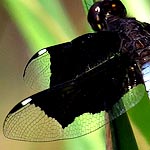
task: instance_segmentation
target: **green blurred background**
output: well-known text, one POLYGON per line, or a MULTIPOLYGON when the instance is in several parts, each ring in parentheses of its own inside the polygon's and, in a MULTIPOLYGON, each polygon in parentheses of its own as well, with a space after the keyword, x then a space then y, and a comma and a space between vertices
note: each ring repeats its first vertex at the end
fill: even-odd
MULTIPOLYGON (((4 137, 2 133, 2 128, 4 119, 7 114, 15 104, 17 104, 21 100, 36 92, 25 86, 22 78, 22 74, 25 66, 30 57, 36 52, 40 49, 46 47, 56 44, 69 41, 74 38, 85 33, 90 32, 89 26, 86 20, 86 14, 82 4, 82 0, 4 0, 0 2, 0 94, 0 149, 3 150, 70 150, 103 150, 105 146, 105 132, 103 128, 100 129, 86 136, 72 140, 55 142, 45 143, 39 143, 21 142, 17 141, 9 140, 4 137)), ((137 1, 121 0, 126 5, 128 12, 129 16, 135 16, 138 20, 150 23, 150 0, 135 0, 137 1)), ((139 149, 145 150, 150 149, 150 138, 145 137, 141 132, 136 126, 131 120, 132 125, 136 139, 140 148, 139 149)), ((150 114, 150 110, 146 112, 150 114)))

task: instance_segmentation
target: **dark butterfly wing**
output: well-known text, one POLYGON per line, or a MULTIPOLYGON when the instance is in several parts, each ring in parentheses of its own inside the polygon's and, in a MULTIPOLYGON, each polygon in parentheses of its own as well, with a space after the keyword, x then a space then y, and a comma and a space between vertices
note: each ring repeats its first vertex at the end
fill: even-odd
POLYGON ((31 58, 26 67, 24 73, 24 78, 28 85, 34 89, 41 91, 41 90, 50 88, 52 86, 66 82, 66 81, 74 79, 79 75, 92 68, 96 65, 102 63, 111 57, 115 57, 113 56, 120 52, 118 51, 120 44, 120 38, 119 38, 117 33, 111 32, 102 32, 98 33, 91 33, 83 35, 77 38, 70 42, 57 45, 43 49, 38 52, 31 58))
POLYGON ((74 79, 73 79, 62 84, 57 85, 49 89, 36 94, 24 100, 15 106, 5 119, 4 127, 3 130, 6 137, 19 140, 32 141, 50 141, 73 138, 81 136, 87 134, 96 130, 101 127, 111 120, 112 120, 121 115, 138 103, 142 98, 144 94, 145 87, 144 87, 140 72, 136 64, 129 61, 126 56, 115 56, 110 58, 102 64, 99 64, 89 70, 86 71, 74 79), (110 117, 110 120, 105 120, 105 111, 109 113, 110 117))

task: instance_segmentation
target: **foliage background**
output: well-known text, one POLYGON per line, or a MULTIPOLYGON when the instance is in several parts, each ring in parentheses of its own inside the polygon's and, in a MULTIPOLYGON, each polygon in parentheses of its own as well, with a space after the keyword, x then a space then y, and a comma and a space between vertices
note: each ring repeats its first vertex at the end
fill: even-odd
MULTIPOLYGON (((64 42, 69 41, 74 38, 90 31, 88 24, 86 20, 86 15, 83 8, 82 1, 80 0, 14 0, 4 0, 0 2, 0 73, 0 141, 0 148, 7 150, 36 150, 40 149, 47 150, 53 149, 60 150, 95 150, 104 149, 105 145, 105 132, 103 128, 86 136, 80 138, 67 141, 63 141, 48 143, 39 143, 21 142, 17 141, 9 140, 4 137, 2 133, 2 127, 4 119, 7 114, 16 103, 34 93, 31 89, 25 86, 22 77, 23 70, 29 58, 38 50, 44 47, 64 42)), ((148 114, 150 114, 150 109, 149 104, 145 99, 137 106, 129 111, 129 117, 139 149, 144 150, 150 149, 150 132, 149 130, 150 122, 148 114)), ((124 3, 129 11, 129 16, 134 16, 140 20, 146 22, 150 22, 150 9, 148 4, 150 4, 148 0, 137 0, 136 2, 123 0, 124 3)), ((125 132, 122 126, 118 127, 118 128, 125 132)), ((123 122, 119 120, 119 123, 123 122)), ((128 143, 122 141, 126 144, 128 143)), ((120 134, 121 136, 124 134, 120 134)))

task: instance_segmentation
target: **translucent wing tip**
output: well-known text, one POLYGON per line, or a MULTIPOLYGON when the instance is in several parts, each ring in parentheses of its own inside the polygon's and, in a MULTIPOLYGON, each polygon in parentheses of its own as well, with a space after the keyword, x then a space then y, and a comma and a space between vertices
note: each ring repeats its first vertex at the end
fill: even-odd
POLYGON ((48 49, 42 49, 34 55, 33 56, 28 62, 24 70, 23 77, 24 80, 26 85, 27 85, 32 89, 37 91, 41 91, 46 89, 49 88, 50 82, 51 71, 50 68, 51 63, 50 62, 50 55, 47 50, 48 49))
POLYGON ((15 109, 8 114, 6 118, 3 126, 3 130, 4 136, 10 139, 22 141, 26 141, 35 142, 39 141, 44 142, 49 141, 53 141, 57 140, 62 139, 62 130, 63 130, 60 124, 53 118, 47 116, 44 111, 41 110, 40 107, 37 107, 33 104, 28 103, 23 107, 19 109, 16 109, 19 105, 20 107, 22 102, 15 106, 15 109))
POLYGON ((43 49, 34 54, 28 62, 26 66, 25 67, 23 74, 23 77, 25 77, 26 71, 30 63, 37 58, 47 52, 47 49, 43 49))

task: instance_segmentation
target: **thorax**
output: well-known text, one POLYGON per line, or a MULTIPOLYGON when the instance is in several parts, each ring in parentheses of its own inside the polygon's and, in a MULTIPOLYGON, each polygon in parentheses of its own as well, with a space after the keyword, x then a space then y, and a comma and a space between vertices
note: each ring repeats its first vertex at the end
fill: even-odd
POLYGON ((121 39, 121 43, 120 48, 121 53, 127 53, 139 61, 140 64, 145 62, 141 62, 144 61, 145 57, 145 55, 150 55, 150 33, 144 29, 144 27, 142 23, 138 21, 134 18, 114 18, 116 19, 111 19, 107 21, 108 28, 110 31, 114 31, 118 32, 119 35, 121 39), (138 58, 135 58, 136 57, 138 58))

